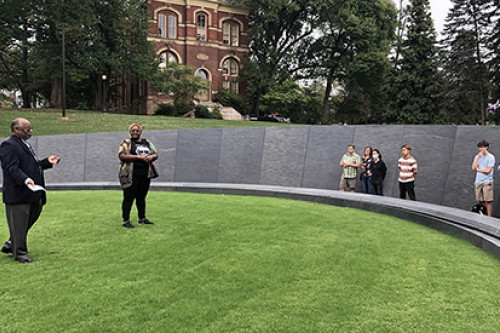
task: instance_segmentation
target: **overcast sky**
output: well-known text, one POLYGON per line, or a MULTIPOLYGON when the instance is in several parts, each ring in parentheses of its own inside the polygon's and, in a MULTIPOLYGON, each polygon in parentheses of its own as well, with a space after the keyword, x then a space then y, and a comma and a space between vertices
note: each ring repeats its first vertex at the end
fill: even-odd
POLYGON ((434 20, 435 28, 438 33, 441 33, 443 29, 444 25, 444 21, 448 13, 449 8, 451 7, 451 1, 449 0, 430 0, 430 1, 432 16, 434 20))

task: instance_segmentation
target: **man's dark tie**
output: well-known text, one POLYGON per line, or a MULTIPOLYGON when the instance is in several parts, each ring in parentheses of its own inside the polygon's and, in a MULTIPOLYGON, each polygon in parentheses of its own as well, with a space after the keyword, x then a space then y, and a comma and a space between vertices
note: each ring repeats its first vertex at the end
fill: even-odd
POLYGON ((29 142, 26 142, 26 144, 28 147, 31 153, 37 162, 39 161, 37 156, 34 150, 29 142))

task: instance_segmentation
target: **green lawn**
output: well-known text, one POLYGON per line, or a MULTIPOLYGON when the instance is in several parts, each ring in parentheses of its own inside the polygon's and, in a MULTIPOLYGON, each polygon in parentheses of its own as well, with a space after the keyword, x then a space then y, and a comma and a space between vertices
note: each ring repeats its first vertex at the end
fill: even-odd
POLYGON ((290 124, 271 122, 249 121, 231 121, 204 119, 194 119, 178 117, 154 116, 147 116, 118 114, 71 110, 67 110, 67 114, 68 120, 61 119, 62 114, 60 110, 23 110, 0 110, 0 137, 6 137, 10 136, 10 124, 13 119, 17 117, 23 117, 29 119, 35 128, 33 134, 33 136, 63 134, 108 132, 127 131, 131 122, 139 122, 145 126, 145 131, 150 130, 161 130, 205 128, 259 127, 268 126, 294 126, 290 124))
MULTIPOLYGON (((150 226, 136 225, 135 229, 125 229, 120 226, 121 191, 48 192, 48 205, 30 234, 29 243, 33 264, 20 264, 1 253, 0 326, 4 332, 496 332, 500 326, 500 260, 466 242, 403 220, 358 210, 282 199, 160 192, 151 192, 148 199, 148 217, 157 224, 150 226)), ((7 226, 3 217, 0 226, 0 240, 7 238, 7 226)), ((0 215, 4 216, 2 204, 0 215)))

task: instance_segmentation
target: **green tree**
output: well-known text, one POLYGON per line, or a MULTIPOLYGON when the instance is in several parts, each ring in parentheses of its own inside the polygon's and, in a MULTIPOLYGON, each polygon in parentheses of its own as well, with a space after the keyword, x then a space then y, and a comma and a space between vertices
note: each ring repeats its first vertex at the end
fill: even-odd
POLYGON ((488 39, 491 33, 491 0, 452 0, 453 6, 446 19, 443 44, 442 61, 446 85, 445 98, 445 105, 451 116, 451 121, 458 123, 474 124, 478 123, 485 124, 486 120, 486 100, 488 96, 489 77, 485 62, 487 51, 488 39))
POLYGON ((430 12, 429 0, 411 0, 408 9, 408 30, 401 49, 401 58, 393 78, 392 87, 389 91, 389 95, 393 96, 390 100, 390 109, 387 114, 388 118, 395 119, 398 123, 421 124, 428 124, 445 121, 444 115, 440 110, 439 95, 441 82, 438 78, 438 64, 436 34, 430 12))
POLYGON ((271 87, 292 78, 293 73, 299 69, 298 54, 303 52, 301 45, 312 33, 318 19, 316 7, 318 1, 312 0, 244 0, 235 2, 246 5, 250 11, 249 18, 250 24, 248 32, 250 43, 250 56, 242 70, 241 78, 247 82, 249 95, 253 103, 253 113, 258 114, 260 105, 261 97, 267 93, 271 87))
POLYGON ((170 95, 174 101, 174 105, 178 105, 180 103, 189 103, 194 98, 196 94, 202 90, 210 88, 210 83, 201 77, 194 75, 196 69, 192 66, 174 63, 169 63, 168 66, 157 71, 150 82, 154 90, 158 92, 170 95))
POLYGON ((155 56, 152 44, 147 41, 148 31, 148 16, 146 4, 141 0, 15 0, 5 0, 0 3, 0 23, 2 27, 0 34, 0 81, 1 87, 9 89, 19 89, 23 94, 23 105, 28 108, 33 96, 42 96, 49 100, 50 107, 60 107, 62 103, 62 28, 64 24, 66 42, 66 66, 68 106, 73 107, 83 103, 90 107, 100 108, 102 101, 101 77, 104 73, 109 78, 111 98, 118 98, 119 87, 135 80, 145 80, 156 71, 155 56))
POLYGON ((33 40, 35 32, 35 27, 37 20, 38 2, 31 0, 2 0, 0 6, 0 88, 11 90, 19 90, 22 95, 22 106, 25 108, 30 108, 35 98, 35 92, 32 86, 32 81, 33 59, 29 56, 33 46, 33 40))
MULTIPOLYGON (((492 73, 492 91, 490 99, 494 102, 500 99, 500 31, 500 2, 497 1, 493 6, 493 10, 491 12, 491 22, 497 22, 493 25, 491 36, 489 39, 489 49, 491 53, 491 59, 489 65, 490 73, 492 73)), ((497 108, 495 112, 495 122, 497 125, 500 124, 500 108, 497 108)))
POLYGON ((319 36, 309 47, 302 62, 309 77, 317 77, 326 81, 326 88, 323 100, 321 123, 325 125, 328 121, 330 109, 330 101, 334 84, 339 83, 348 95, 351 91, 368 96, 380 89, 385 72, 388 68, 388 56, 393 38, 396 22, 396 13, 394 5, 390 0, 323 0, 317 2, 317 7, 320 24, 317 29, 319 36))

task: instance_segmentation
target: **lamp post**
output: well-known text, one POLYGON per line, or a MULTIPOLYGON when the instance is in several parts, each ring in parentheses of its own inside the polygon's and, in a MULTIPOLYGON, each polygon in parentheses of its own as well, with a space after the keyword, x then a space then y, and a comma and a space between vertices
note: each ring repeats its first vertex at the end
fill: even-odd
POLYGON ((103 74, 101 78, 102 78, 102 112, 105 113, 107 112, 106 104, 107 98, 106 93, 107 95, 106 89, 106 85, 107 75, 103 74))
POLYGON ((65 47, 65 24, 62 24, 62 118, 65 119, 66 117, 66 74, 65 61, 66 63, 65 56, 65 52, 66 54, 65 47))

